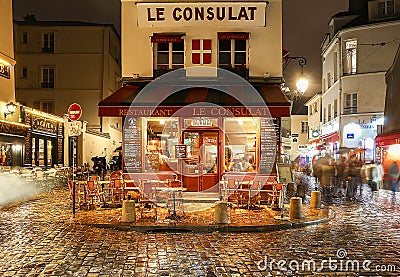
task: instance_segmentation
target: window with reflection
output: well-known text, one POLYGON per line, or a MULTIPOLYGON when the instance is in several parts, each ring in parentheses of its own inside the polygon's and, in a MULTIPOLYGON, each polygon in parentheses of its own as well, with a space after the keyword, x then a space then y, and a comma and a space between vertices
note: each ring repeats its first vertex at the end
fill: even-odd
POLYGON ((257 139, 257 135, 259 123, 259 118, 225 118, 225 152, 224 171, 243 172, 249 172, 256 171, 258 163, 257 139))
POLYGON ((145 124, 146 128, 145 133, 146 141, 145 172, 155 172, 164 171, 177 170, 177 160, 175 156, 175 147, 178 143, 179 136, 178 131, 178 119, 172 118, 145 118, 145 124))

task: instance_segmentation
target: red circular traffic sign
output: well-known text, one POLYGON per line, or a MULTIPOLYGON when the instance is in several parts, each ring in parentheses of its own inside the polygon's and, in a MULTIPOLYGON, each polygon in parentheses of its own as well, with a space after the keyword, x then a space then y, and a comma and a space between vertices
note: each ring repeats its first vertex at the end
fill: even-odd
POLYGON ((74 103, 70 105, 68 109, 68 118, 72 121, 76 121, 81 117, 82 113, 82 109, 80 105, 76 103, 74 103))

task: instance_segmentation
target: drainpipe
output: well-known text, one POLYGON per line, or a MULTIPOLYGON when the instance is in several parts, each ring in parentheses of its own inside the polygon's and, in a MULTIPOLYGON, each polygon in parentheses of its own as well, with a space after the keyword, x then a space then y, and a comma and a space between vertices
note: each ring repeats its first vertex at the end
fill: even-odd
POLYGON ((341 36, 338 36, 338 40, 339 60, 339 69, 338 67, 339 73, 339 94, 338 109, 339 115, 338 119, 339 131, 339 146, 342 146, 343 143, 342 128, 341 124, 342 120, 342 87, 343 67, 343 60, 342 41, 341 36))

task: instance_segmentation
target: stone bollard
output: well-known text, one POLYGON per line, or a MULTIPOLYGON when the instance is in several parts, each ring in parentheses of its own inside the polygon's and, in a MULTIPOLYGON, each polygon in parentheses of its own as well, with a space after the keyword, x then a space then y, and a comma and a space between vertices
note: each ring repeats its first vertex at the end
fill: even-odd
POLYGON ((227 224, 229 219, 228 210, 228 206, 226 201, 217 201, 216 204, 214 212, 214 219, 215 223, 220 224, 227 224))
POLYGON ((292 219, 300 219, 303 217, 302 206, 302 198, 300 197, 294 197, 290 198, 290 206, 289 217, 292 219))
POLYGON ((122 204, 122 222, 135 222, 136 220, 136 212, 135 201, 131 200, 124 200, 122 204))
POLYGON ((321 208, 321 192, 319 191, 312 191, 311 193, 310 208, 313 209, 317 209, 321 208))

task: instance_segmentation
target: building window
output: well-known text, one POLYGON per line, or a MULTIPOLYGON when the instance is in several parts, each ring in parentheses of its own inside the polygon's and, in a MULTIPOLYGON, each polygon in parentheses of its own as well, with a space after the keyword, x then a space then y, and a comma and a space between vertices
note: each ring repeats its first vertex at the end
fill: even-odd
POLYGON ((323 122, 325 125, 326 121, 326 107, 324 107, 323 116, 323 122))
POLYGON ((308 122, 304 121, 302 121, 301 124, 301 133, 307 133, 308 131, 308 122))
POLYGON ((247 40, 238 40, 233 39, 229 40, 219 40, 219 67, 246 67, 247 63, 247 40))
POLYGON ((332 106, 330 103, 328 106, 328 122, 331 121, 332 118, 331 117, 332 106))
POLYGON ((37 101, 34 101, 34 108, 41 111, 48 113, 50 113, 54 114, 55 112, 55 102, 50 100, 41 100, 37 101))
POLYGON ((171 42, 159 43, 155 44, 156 50, 156 58, 155 56, 156 64, 156 69, 176 69, 184 67, 184 42, 183 40, 179 42, 171 42))
POLYGON ((378 2, 378 16, 381 17, 394 15, 394 0, 382 0, 378 2))
POLYGON ((28 78, 28 68, 27 67, 23 67, 22 70, 22 78, 28 78))
POLYGON ((204 65, 205 64, 211 64, 211 50, 212 40, 210 39, 193 39, 192 42, 192 64, 204 65))
POLYGON ((327 83, 328 90, 330 88, 332 84, 331 81, 331 74, 329 71, 327 74, 327 81, 328 85, 327 83))
POLYGON ((345 42, 345 69, 345 74, 355 74, 357 69, 357 40, 350 40, 345 42))
POLYGON ((43 36, 43 45, 42 52, 45 53, 54 53, 54 33, 52 32, 50 33, 44 33, 43 36))
POLYGON ((350 114, 357 113, 357 93, 347 93, 349 94, 345 94, 345 101, 344 110, 344 114, 350 114))
POLYGON ((318 111, 318 103, 316 102, 314 103, 313 104, 313 109, 314 113, 317 113, 318 111))
POLYGON ((24 32, 22 35, 22 42, 23 44, 27 44, 28 42, 28 36, 27 32, 24 32))
POLYGON ((335 119, 338 115, 338 100, 336 99, 334 99, 334 114, 333 115, 335 119))
POLYGON ((54 88, 55 70, 55 68, 53 67, 43 67, 41 70, 42 77, 41 84, 41 88, 54 88))

